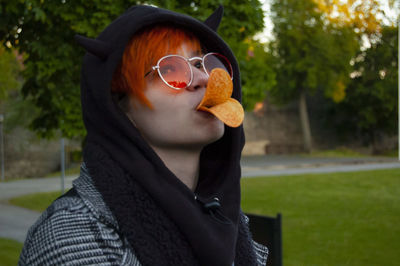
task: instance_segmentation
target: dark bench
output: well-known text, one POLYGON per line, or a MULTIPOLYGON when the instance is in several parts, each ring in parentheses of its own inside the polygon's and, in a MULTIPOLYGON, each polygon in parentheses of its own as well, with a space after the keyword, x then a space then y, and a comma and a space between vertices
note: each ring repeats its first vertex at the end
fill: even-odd
POLYGON ((246 214, 249 218, 249 224, 250 230, 255 241, 268 247, 269 253, 267 262, 267 266, 282 266, 282 236, 281 219, 281 215, 279 212, 276 217, 265 216, 252 214, 246 214))

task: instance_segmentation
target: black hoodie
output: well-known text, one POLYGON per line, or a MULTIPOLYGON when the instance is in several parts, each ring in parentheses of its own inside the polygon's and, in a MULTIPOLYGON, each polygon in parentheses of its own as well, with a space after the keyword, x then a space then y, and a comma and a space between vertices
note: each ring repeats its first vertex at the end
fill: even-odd
POLYGON ((84 58, 81 83, 83 117, 87 132, 87 143, 84 149, 84 159, 97 188, 110 208, 117 220, 122 234, 127 238, 135 253, 143 265, 233 265, 255 265, 255 256, 247 227, 243 221, 243 216, 240 209, 240 179, 241 175, 240 158, 244 142, 243 127, 233 128, 226 127, 222 138, 204 148, 200 157, 199 182, 194 193, 179 180, 165 165, 114 101, 110 89, 113 74, 120 62, 125 48, 132 36, 142 28, 156 24, 174 25, 188 29, 196 35, 208 51, 224 54, 232 64, 234 89, 232 97, 241 102, 240 74, 237 62, 230 48, 216 33, 223 11, 222 7, 218 8, 204 23, 191 17, 166 10, 149 6, 133 6, 114 21, 94 40, 78 36, 77 41, 89 51, 84 58), (204 207, 216 197, 220 200, 216 208, 204 207))

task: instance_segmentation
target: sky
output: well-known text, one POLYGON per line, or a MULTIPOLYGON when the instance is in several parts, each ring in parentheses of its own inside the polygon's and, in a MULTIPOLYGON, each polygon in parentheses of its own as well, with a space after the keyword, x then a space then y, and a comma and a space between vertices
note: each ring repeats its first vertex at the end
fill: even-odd
MULTIPOLYGON (((270 0, 260 0, 263 4, 264 18, 264 30, 256 36, 256 39, 259 39, 261 42, 265 43, 272 39, 273 38, 272 33, 273 28, 273 24, 270 18, 269 12, 270 6, 270 0)), ((383 7, 385 14, 390 18, 391 22, 389 21, 385 21, 384 20, 385 24, 389 24, 392 22, 396 21, 397 14, 399 14, 400 10, 391 9, 389 6, 389 0, 378 0, 378 2, 380 2, 383 7)), ((394 1, 398 1, 396 7, 400 9, 400 0, 396 0, 394 1)))

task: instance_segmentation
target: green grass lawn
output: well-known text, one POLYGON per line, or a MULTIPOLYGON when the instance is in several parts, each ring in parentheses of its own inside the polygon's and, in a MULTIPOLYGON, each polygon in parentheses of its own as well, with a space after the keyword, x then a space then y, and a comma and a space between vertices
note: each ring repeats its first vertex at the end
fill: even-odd
POLYGON ((9 200, 9 203, 17 206, 37 211, 42 212, 49 206, 52 201, 53 201, 61 195, 61 191, 57 191, 55 192, 46 192, 31 194, 26 195, 17 197, 9 200))
POLYGON ((388 157, 397 158, 398 156, 398 149, 388 150, 385 151, 381 154, 373 154, 361 153, 351 149, 344 147, 338 147, 338 148, 327 150, 315 150, 310 153, 307 153, 299 154, 300 156, 309 157, 319 157, 334 158, 353 157, 357 158, 364 157, 373 157, 377 158, 388 157))
POLYGON ((366 157, 367 155, 360 153, 344 147, 339 147, 339 148, 328 150, 317 150, 310 152, 312 153, 301 154, 302 156, 309 157, 326 157, 330 158, 334 157, 338 158, 349 157, 366 157))
MULTIPOLYGON (((77 166, 69 168, 68 167, 65 171, 65 176, 74 175, 78 176, 80 172, 80 165, 77 165, 77 166)), ((57 172, 50 173, 44 177, 60 177, 61 175, 61 171, 57 171, 57 172)))
MULTIPOLYGON (((258 178, 246 178, 242 180, 242 206, 244 211, 248 212, 275 216, 278 212, 282 213, 284 266, 313 265, 399 265, 400 257, 400 169, 359 172, 305 175, 258 178)), ((59 192, 52 193, 42 193, 27 197, 13 199, 11 203, 43 211, 53 200, 59 196, 59 192)), ((0 241, 0 251, 4 244, 0 241)), ((2 261, 4 255, 0 255, 0 261, 2 261)))
POLYGON ((0 266, 4 266, 17 265, 18 260, 20 252, 21 252, 23 244, 13 240, 2 238, 0 238, 0 266))
POLYGON ((284 265, 400 265, 400 169, 394 170, 386 170, 344 173, 306 175, 260 178, 250 178, 242 180, 242 208, 247 212, 270 215, 274 216, 278 212, 282 213, 284 265))

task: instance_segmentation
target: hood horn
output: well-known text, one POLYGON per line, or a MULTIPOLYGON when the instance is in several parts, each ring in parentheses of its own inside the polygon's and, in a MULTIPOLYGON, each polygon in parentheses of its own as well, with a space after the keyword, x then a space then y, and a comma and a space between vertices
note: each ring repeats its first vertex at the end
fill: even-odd
POLYGON ((221 4, 204 22, 205 24, 216 32, 218 28, 222 18, 223 14, 223 7, 221 4))
POLYGON ((80 35, 75 35, 75 38, 76 42, 86 49, 87 51, 88 52, 94 55, 103 61, 106 60, 111 51, 111 48, 109 44, 99 40, 95 39, 88 38, 80 35))

